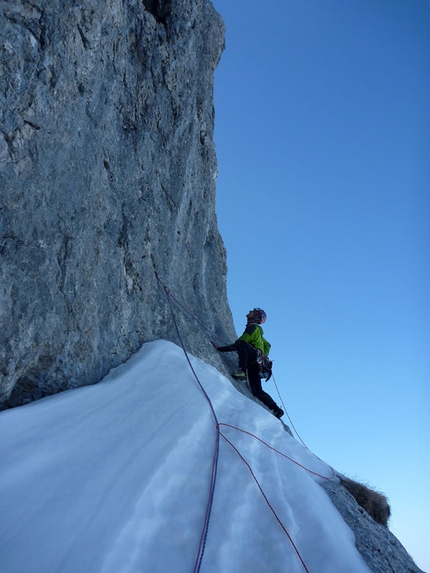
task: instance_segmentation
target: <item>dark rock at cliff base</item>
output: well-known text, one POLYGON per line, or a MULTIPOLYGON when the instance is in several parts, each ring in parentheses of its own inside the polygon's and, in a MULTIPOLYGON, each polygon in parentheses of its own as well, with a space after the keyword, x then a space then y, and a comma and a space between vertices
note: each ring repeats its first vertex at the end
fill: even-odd
POLYGON ((322 485, 343 518, 355 535, 357 548, 366 563, 373 573, 425 573, 416 566, 413 560, 406 550, 396 537, 384 526, 375 522, 365 510, 360 507, 352 495, 340 484, 332 482, 327 482, 322 485))
MULTIPOLYGON (((208 0, 89 0, 84 3, 55 0, 1 1, 0 102, 0 377, 0 401, 3 408, 18 405, 67 388, 98 382, 113 367, 126 360, 145 341, 162 338, 178 342, 164 292, 155 278, 155 271, 196 316, 228 341, 235 335, 226 295, 226 258, 215 215, 215 182, 217 171, 214 143, 213 74, 224 45, 224 23, 208 0)), ((176 304, 177 319, 189 351, 215 364, 221 364, 205 331, 176 304)))

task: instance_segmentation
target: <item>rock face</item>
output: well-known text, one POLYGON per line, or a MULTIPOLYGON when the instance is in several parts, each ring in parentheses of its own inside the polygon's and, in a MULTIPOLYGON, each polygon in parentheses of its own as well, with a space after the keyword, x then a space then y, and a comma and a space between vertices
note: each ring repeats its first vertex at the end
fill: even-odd
MULTIPOLYGON (((215 215, 215 182, 217 170, 213 138, 213 73, 224 47, 224 23, 208 0, 90 0, 83 2, 54 0, 1 0, 0 101, 0 377, 0 402, 3 408, 15 406, 67 388, 98 382, 111 368, 126 360, 145 341, 162 338, 178 342, 164 291, 155 277, 155 271, 196 316, 228 341, 236 337, 226 295, 226 258, 215 215)), ((177 320, 189 351, 221 367, 206 332, 176 305, 177 320)))
POLYGON ((332 482, 327 482, 322 485, 347 524, 355 534, 357 548, 367 565, 373 573, 425 573, 417 567, 410 556, 400 542, 387 528, 375 522, 358 504, 352 495, 342 485, 332 482))

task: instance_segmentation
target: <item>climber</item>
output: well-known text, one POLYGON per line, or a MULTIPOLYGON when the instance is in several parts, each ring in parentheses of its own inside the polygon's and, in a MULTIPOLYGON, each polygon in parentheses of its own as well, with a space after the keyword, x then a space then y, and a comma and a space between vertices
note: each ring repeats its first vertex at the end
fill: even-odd
POLYGON ((267 357, 269 353, 271 345, 263 336, 264 332, 260 325, 265 322, 267 317, 265 311, 259 308, 255 308, 246 315, 247 321, 246 327, 244 332, 233 344, 225 346, 219 346, 212 341, 213 346, 220 352, 229 352, 236 351, 238 355, 240 372, 232 376, 239 379, 248 380, 253 395, 271 410, 277 418, 281 418, 284 414, 283 410, 277 405, 270 395, 263 391, 261 383, 260 365, 263 360, 268 361, 267 357))

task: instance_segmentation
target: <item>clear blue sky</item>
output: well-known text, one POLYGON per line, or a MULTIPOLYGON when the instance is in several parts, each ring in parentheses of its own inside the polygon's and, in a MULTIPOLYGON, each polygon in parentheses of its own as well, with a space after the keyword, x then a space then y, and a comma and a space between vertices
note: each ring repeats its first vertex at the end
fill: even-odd
MULTIPOLYGON (((226 48, 215 76, 216 143, 219 168, 217 187, 217 219, 228 253, 228 295, 238 332, 242 332, 247 311, 257 305, 269 314, 264 333, 272 344, 275 377, 287 409, 303 440, 315 453, 338 470, 378 488, 388 496, 392 507, 391 529, 424 570, 430 570, 430 404, 430 1, 418 0, 212 0, 227 25, 226 48)), ((272 381, 263 387, 279 401, 272 381)))

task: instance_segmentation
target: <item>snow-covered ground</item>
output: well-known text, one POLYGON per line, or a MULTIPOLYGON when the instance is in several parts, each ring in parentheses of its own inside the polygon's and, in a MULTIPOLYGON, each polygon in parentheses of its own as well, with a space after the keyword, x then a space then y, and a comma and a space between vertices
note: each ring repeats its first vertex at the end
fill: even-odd
MULTIPOLYGON (((213 413, 180 348, 164 340, 145 344, 127 363, 111 371, 101 384, 69 391, 0 414, 0 573, 191 573, 197 569, 196 562, 209 496, 217 433, 213 413)), ((221 431, 247 461, 273 510, 267 503, 245 462, 221 435, 214 498, 200 571, 204 573, 304 573, 370 573, 354 545, 353 535, 319 484, 324 481, 247 434, 223 425, 221 431)), ((191 356, 192 364, 212 403, 218 421, 250 432, 306 468, 329 478, 334 472, 285 431, 280 421, 262 407, 240 394, 216 369, 191 356)))

